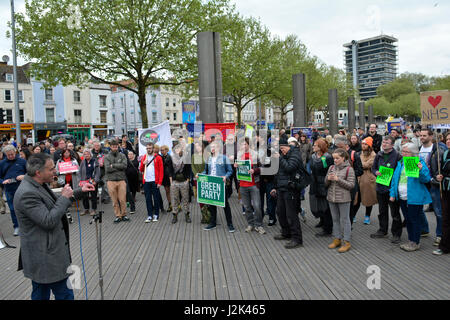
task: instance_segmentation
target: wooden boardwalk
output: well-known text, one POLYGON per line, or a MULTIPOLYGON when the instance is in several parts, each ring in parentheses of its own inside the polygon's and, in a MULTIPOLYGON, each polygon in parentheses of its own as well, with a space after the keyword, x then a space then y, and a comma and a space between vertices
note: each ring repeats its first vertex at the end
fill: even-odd
MULTIPOLYGON (((267 234, 245 233, 246 220, 235 193, 230 200, 236 233, 228 233, 223 209, 218 210, 218 228, 211 231, 204 231, 198 206, 194 201, 191 205, 193 223, 187 225, 181 215, 177 224, 171 225, 172 214, 160 214, 160 221, 145 224, 146 213, 144 195, 138 194, 137 213, 129 216, 132 222, 114 225, 111 205, 105 205, 106 214, 102 225, 104 290, 105 299, 126 300, 132 299, 203 300, 308 300, 312 299, 345 300, 433 300, 450 299, 450 255, 432 256, 435 226, 434 213, 426 213, 430 224, 431 237, 421 239, 421 250, 411 253, 405 252, 387 239, 370 239, 369 234, 377 230, 377 205, 373 211, 371 225, 363 225, 363 208, 359 211, 352 235, 352 249, 344 255, 327 248, 332 238, 318 238, 314 237, 316 220, 310 213, 307 201, 302 204, 308 213, 306 223, 302 223, 304 247, 288 250, 283 247, 284 241, 274 241, 273 236, 279 232, 279 226, 266 227, 267 234), (377 265, 381 271, 381 289, 372 290, 367 289, 367 267, 377 265)), ((0 299, 15 300, 30 300, 31 281, 16 271, 19 249, 0 249, 0 299)), ((90 225, 91 216, 82 216, 81 221, 83 252, 87 280, 88 296, 90 300, 100 299, 95 229, 95 224, 90 225)), ((74 222, 70 227, 72 262, 81 267, 78 221, 74 212, 74 222)), ((0 225, 6 240, 11 244, 20 246, 19 237, 13 237, 10 215, 0 215, 0 225)), ((84 278, 82 278, 83 290, 75 290, 76 299, 85 299, 84 278)), ((407 240, 405 228, 401 240, 407 240)))

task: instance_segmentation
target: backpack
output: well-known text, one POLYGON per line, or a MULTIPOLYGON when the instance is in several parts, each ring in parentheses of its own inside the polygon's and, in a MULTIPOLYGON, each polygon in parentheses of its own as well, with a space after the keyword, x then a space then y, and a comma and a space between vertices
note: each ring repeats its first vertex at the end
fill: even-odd
POLYGON ((290 181, 289 184, 292 182, 293 186, 296 191, 300 191, 304 189, 312 183, 312 176, 305 168, 302 163, 301 163, 297 170, 297 171, 293 177, 292 181, 290 181))

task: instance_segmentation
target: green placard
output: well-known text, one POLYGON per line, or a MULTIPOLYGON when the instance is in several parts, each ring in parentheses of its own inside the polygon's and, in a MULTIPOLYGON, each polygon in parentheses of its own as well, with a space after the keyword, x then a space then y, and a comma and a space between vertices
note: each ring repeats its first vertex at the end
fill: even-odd
POLYGON ((419 170, 418 165, 419 161, 419 157, 403 157, 404 165, 405 169, 405 173, 407 177, 419 178, 419 170))
POLYGON ((252 176, 249 172, 250 169, 251 171, 251 164, 250 160, 237 160, 236 162, 238 165, 236 172, 237 170, 237 179, 241 181, 253 182, 252 181, 252 176))
POLYGON ((384 166, 380 166, 379 171, 382 174, 376 178, 376 183, 387 186, 390 186, 390 184, 394 171, 394 169, 385 167, 384 166))
POLYGON ((197 181, 197 202, 214 206, 225 207, 225 184, 222 177, 218 177, 199 174, 197 181))

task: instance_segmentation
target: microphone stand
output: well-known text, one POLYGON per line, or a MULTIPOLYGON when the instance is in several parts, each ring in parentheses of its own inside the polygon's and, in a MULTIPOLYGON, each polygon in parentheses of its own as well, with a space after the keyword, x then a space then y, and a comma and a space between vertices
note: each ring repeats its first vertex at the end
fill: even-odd
POLYGON ((99 200, 100 202, 99 206, 100 210, 97 211, 90 223, 91 224, 95 221, 96 231, 97 250, 98 254, 99 274, 99 284, 101 295, 101 300, 104 300, 103 285, 102 264, 101 234, 102 216, 104 212, 102 209, 103 209, 102 200, 102 188, 97 191, 100 192, 99 200))

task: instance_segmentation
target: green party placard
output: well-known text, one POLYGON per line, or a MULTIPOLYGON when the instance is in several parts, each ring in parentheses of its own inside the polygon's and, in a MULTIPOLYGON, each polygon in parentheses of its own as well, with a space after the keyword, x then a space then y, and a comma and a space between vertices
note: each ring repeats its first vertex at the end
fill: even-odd
POLYGON ((407 177, 419 178, 419 170, 418 165, 419 161, 419 157, 403 157, 404 165, 405 169, 405 173, 407 177))
POLYGON ((394 169, 382 166, 381 165, 378 171, 382 174, 378 176, 377 175, 376 183, 386 186, 390 186, 390 184, 394 171, 394 169))
POLYGON ((200 203, 216 206, 225 207, 225 184, 222 177, 211 176, 199 174, 197 181, 197 202, 200 203))
POLYGON ((252 176, 249 172, 250 169, 251 171, 251 164, 250 160, 237 160, 236 163, 238 164, 237 171, 237 179, 241 181, 253 182, 252 181, 252 176))

